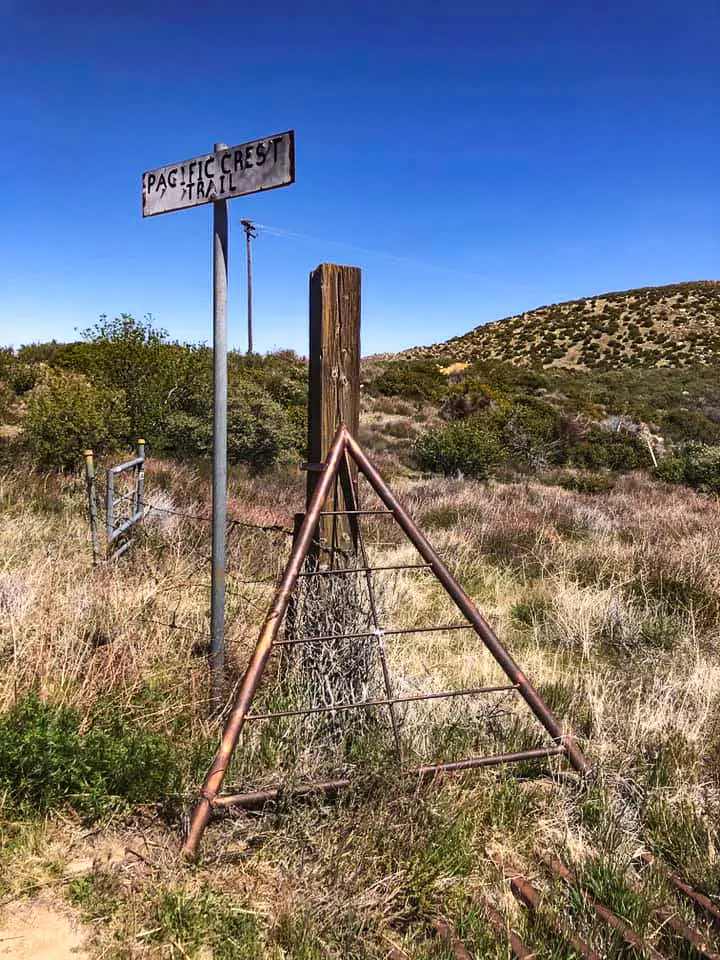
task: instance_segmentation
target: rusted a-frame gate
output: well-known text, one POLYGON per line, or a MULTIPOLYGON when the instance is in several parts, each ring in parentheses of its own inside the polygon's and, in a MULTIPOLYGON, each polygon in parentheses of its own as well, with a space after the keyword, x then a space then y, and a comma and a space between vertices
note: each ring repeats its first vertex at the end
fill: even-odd
MULTIPOLYGON (((423 778, 445 771, 454 771, 562 755, 580 774, 587 769, 586 761, 570 734, 563 728, 475 606, 379 474, 345 424, 341 422, 325 460, 286 567, 225 726, 218 751, 203 784, 200 799, 193 812, 184 851, 191 854, 196 851, 213 810, 272 800, 280 794, 282 788, 229 795, 220 795, 226 772, 246 721, 308 714, 320 709, 330 711, 387 706, 394 732, 393 707, 403 702, 511 692, 521 696, 549 736, 549 746, 504 754, 480 756, 421 766, 414 771, 423 778), (349 637, 279 637, 288 607, 306 561, 312 554, 320 522, 329 515, 345 517, 356 535, 363 512, 357 506, 356 482, 352 474, 353 464, 367 480, 390 517, 399 525, 430 571, 443 586, 464 618, 464 623, 434 629, 472 629, 506 675, 507 684, 402 697, 392 695, 392 686, 388 683, 385 698, 349 704, 254 715, 249 711, 273 647, 301 643, 331 642, 349 637), (345 510, 324 510, 337 486, 344 490, 345 510)), ((323 569, 315 562, 311 575, 359 573, 373 574, 363 547, 359 550, 360 566, 323 569)), ((305 793, 315 790, 335 792, 348 785, 347 779, 304 784, 298 792, 305 793)), ((393 633, 412 633, 412 629, 383 631, 377 628, 372 634, 356 635, 358 640, 393 633)), ((402 751, 398 743, 398 763, 403 763, 402 751)))

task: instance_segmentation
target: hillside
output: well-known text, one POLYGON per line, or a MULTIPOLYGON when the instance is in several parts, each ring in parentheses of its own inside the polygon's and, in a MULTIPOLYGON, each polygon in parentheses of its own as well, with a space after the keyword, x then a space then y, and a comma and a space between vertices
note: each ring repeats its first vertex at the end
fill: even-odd
POLYGON ((720 281, 698 281, 603 294, 543 307, 477 327, 466 334, 438 344, 410 349, 400 354, 404 359, 440 358, 455 361, 498 360, 530 365, 559 366, 583 369, 601 368, 683 366, 712 363, 720 352, 720 281))

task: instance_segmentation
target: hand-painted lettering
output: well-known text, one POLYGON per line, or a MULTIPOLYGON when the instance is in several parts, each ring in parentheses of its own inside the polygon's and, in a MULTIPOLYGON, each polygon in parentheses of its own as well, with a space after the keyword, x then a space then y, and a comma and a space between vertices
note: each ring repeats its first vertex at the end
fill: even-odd
POLYGON ((174 165, 168 165, 143 173, 143 216, 150 216, 204 203, 208 204, 223 198, 232 198, 286 185, 293 180, 291 153, 293 144, 292 135, 278 135, 221 149, 174 165))

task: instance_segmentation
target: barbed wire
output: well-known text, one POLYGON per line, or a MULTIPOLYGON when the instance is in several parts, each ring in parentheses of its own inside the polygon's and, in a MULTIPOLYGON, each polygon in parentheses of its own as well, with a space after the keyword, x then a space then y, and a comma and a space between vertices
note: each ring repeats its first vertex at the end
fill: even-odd
MULTIPOLYGON (((228 527, 238 527, 257 530, 265 532, 276 532, 293 537, 293 530, 278 524, 258 524, 233 518, 229 518, 226 522, 228 527)), ((204 522, 210 522, 212 518, 206 515, 193 514, 175 509, 160 506, 156 504, 145 501, 143 505, 147 512, 152 511, 204 522)))

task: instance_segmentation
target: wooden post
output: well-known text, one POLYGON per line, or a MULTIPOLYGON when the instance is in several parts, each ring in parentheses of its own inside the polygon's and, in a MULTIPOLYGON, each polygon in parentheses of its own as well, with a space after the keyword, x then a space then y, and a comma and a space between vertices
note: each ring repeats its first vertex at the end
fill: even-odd
MULTIPOLYGON (((343 421, 353 437, 358 437, 360 406, 360 331, 361 309, 361 269, 333 264, 322 264, 310 274, 310 365, 309 374, 307 503, 309 503, 320 477, 319 466, 324 462, 338 426, 343 421)), ((336 526, 337 546, 347 550, 350 543, 350 527, 344 522, 336 526)), ((332 518, 324 518, 319 529, 320 541, 328 545, 331 537, 332 518)), ((345 509, 345 504, 338 504, 337 509, 345 509)))

